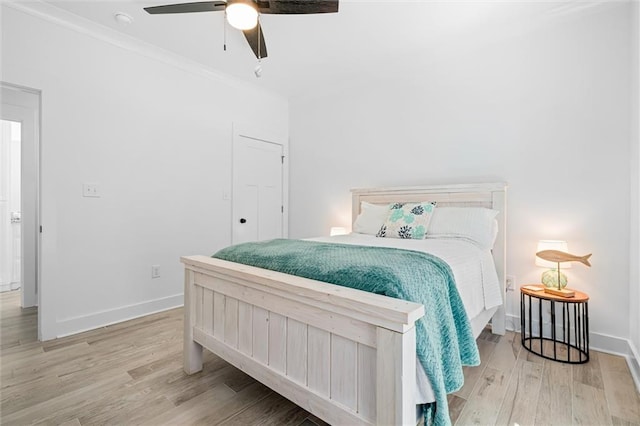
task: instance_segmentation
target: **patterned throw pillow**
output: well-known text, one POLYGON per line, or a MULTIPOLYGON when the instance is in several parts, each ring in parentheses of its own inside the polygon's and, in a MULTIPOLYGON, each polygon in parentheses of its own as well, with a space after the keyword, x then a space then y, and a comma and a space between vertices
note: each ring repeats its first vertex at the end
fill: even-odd
POLYGON ((396 203, 391 205, 385 222, 377 233, 377 237, 408 239, 424 239, 426 236, 426 232, 433 212, 436 206, 436 202, 422 202, 420 203, 396 203))

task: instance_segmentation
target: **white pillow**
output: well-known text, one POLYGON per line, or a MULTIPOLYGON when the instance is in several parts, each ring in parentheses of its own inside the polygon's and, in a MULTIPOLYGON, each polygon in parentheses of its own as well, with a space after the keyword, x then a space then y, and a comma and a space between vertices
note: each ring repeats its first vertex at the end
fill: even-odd
POLYGON ((386 220, 389 210, 389 204, 381 205, 372 204, 364 201, 361 204, 360 213, 357 217, 353 225, 353 232, 358 233, 372 235, 376 235, 386 220))
POLYGON ((459 238, 469 240, 475 243, 481 247, 491 249, 493 247, 497 233, 497 222, 495 218, 499 212, 491 209, 479 207, 438 207, 433 214, 427 232, 427 238, 459 238))

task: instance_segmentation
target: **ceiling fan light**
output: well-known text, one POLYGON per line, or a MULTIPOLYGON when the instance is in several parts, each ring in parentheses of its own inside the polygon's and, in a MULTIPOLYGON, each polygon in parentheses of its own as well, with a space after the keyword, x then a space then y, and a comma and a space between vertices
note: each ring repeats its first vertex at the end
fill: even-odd
POLYGON ((226 15, 228 23, 235 28, 242 30, 248 30, 256 27, 258 19, 258 12, 254 6, 253 8, 250 4, 243 2, 230 2, 226 8, 226 15))

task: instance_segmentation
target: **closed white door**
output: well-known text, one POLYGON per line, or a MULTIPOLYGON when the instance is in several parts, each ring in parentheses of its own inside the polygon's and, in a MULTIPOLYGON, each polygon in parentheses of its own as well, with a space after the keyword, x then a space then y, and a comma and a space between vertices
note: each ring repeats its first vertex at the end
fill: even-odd
POLYGON ((236 133, 234 137, 233 182, 232 239, 233 244, 251 241, 259 241, 283 237, 283 145, 276 143, 236 133))

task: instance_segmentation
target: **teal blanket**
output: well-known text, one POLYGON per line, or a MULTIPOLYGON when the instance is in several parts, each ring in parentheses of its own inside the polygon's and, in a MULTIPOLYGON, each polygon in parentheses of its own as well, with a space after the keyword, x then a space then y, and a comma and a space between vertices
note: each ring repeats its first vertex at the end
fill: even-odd
POLYGON ((238 244, 221 250, 212 257, 371 292, 423 304, 425 308, 425 316, 416 322, 416 343, 417 357, 423 366, 434 390, 436 403, 427 408, 427 424, 432 420, 437 425, 449 425, 450 421, 448 413, 447 394, 460 388, 464 381, 462 365, 479 365, 479 354, 473 333, 449 267, 444 261, 432 255, 420 252, 380 247, 359 246, 298 240, 277 239, 263 242, 238 244))

